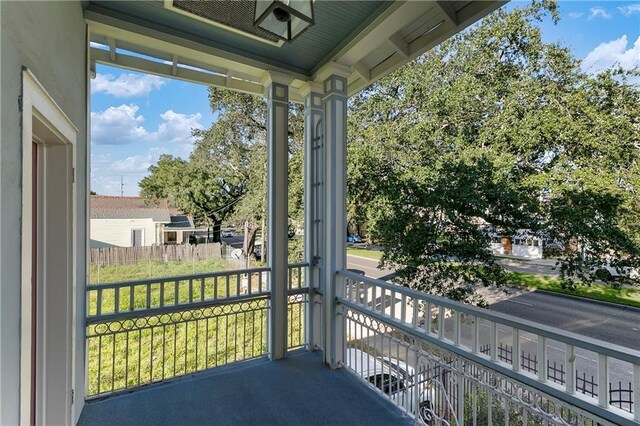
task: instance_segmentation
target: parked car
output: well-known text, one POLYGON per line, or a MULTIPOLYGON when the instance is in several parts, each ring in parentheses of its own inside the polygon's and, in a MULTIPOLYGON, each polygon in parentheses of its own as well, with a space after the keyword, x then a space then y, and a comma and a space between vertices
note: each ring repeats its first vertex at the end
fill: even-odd
POLYGON ((363 239, 359 236, 355 234, 353 234, 347 236, 347 242, 350 243, 362 243, 363 241, 363 239))
POLYGON ((221 237, 224 238, 228 238, 233 237, 233 232, 230 230, 225 230, 221 231, 221 237))
POLYGON ((414 368, 399 360, 385 357, 381 358, 374 357, 359 349, 347 348, 346 363, 352 370, 388 396, 399 406, 407 408, 409 412, 414 412, 415 404, 414 392, 416 388, 414 380, 418 380, 419 398, 419 416, 425 423, 430 424, 434 418, 433 403, 433 392, 427 380, 420 374, 416 374, 414 368))

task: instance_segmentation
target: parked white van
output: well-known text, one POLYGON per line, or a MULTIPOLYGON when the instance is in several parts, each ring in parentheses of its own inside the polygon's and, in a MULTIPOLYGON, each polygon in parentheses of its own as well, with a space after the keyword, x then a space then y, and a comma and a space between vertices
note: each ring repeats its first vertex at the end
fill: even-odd
POLYGON ((420 374, 416 374, 414 368, 401 361, 394 358, 377 358, 359 349, 348 348, 345 361, 347 366, 393 400, 395 404, 410 412, 414 411, 416 398, 414 392, 417 387, 419 393, 418 397, 420 417, 426 424, 430 424, 434 417, 433 406, 431 401, 433 393, 427 382, 420 374), (414 380, 418 381, 417 386, 414 380))

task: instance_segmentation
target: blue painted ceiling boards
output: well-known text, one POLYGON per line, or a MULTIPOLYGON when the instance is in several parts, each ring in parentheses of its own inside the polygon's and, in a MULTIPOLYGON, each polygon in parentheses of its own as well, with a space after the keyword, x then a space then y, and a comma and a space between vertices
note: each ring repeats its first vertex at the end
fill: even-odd
MULTIPOLYGON (((353 37, 391 5, 392 1, 327 1, 319 0, 314 3, 315 24, 293 42, 278 45, 253 38, 209 23, 203 20, 180 13, 165 6, 165 1, 89 1, 87 10, 194 41, 265 63, 270 63, 294 72, 310 76, 316 71, 326 58, 348 43, 353 37)), ((248 10, 241 0, 238 5, 248 10)))

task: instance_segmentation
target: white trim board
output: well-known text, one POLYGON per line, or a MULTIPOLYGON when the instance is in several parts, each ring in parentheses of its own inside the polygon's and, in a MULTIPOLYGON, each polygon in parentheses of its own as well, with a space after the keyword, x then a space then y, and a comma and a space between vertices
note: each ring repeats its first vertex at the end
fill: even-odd
POLYGON ((61 270, 67 282, 57 283, 67 290, 65 300, 66 308, 64 312, 58 311, 53 307, 47 312, 48 304, 38 300, 38 324, 36 370, 43 370, 36 383, 36 414, 38 423, 48 423, 47 413, 54 413, 58 408, 48 411, 46 398, 47 374, 53 373, 65 375, 64 387, 59 382, 55 384, 69 403, 61 407, 64 423, 71 423, 72 334, 73 304, 76 279, 74 267, 77 253, 74 245, 76 220, 75 215, 76 197, 72 174, 75 163, 78 130, 68 117, 29 70, 24 67, 22 75, 22 185, 21 276, 20 389, 20 423, 27 424, 31 421, 32 365, 31 357, 32 343, 32 269, 33 257, 32 224, 38 223, 38 237, 36 258, 38 287, 54 285, 47 280, 47 267, 61 270), (64 315, 65 324, 55 324, 67 345, 65 354, 48 354, 46 342, 54 340, 43 316, 52 312, 64 315), (46 244, 51 242, 47 237, 48 230, 57 228, 68 231, 57 240, 66 249, 56 252, 56 261, 47 266, 50 251, 46 252, 46 244), (32 148, 33 141, 38 144, 38 172, 43 175, 38 177, 37 195, 33 193, 34 174, 32 148), (66 371, 46 371, 45 364, 57 355, 62 357, 66 367, 66 371), (56 208, 66 213, 48 217, 43 204, 55 197, 56 208), (38 201, 38 210, 35 216, 33 209, 34 196, 38 201), (46 180, 52 177, 56 178, 50 185, 46 180))

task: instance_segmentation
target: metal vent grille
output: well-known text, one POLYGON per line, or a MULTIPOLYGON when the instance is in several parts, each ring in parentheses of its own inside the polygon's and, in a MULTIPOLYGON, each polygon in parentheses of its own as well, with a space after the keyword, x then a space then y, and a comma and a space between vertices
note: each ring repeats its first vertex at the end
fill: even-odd
POLYGON ((276 42, 280 41, 277 37, 270 33, 253 27, 255 0, 230 0, 225 1, 215 0, 173 0, 173 7, 208 20, 216 22, 270 41, 276 42))

